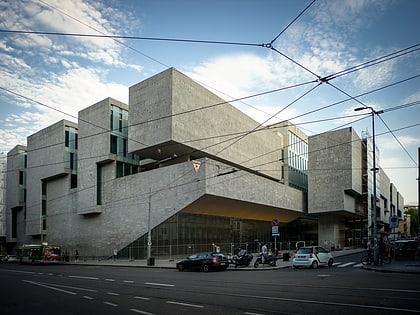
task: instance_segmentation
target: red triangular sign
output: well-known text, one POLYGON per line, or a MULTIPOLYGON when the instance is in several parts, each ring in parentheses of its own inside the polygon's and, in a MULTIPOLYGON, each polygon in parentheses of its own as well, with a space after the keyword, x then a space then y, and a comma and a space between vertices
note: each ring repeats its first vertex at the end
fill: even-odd
POLYGON ((201 163, 202 162, 193 160, 192 163, 194 168, 197 173, 199 169, 201 164, 201 163))

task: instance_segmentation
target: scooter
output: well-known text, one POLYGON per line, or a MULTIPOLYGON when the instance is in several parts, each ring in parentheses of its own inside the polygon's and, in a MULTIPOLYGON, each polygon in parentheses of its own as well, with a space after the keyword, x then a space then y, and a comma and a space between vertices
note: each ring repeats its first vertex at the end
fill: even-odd
POLYGON ((236 268, 239 266, 249 266, 251 262, 253 259, 253 255, 251 254, 245 254, 247 253, 240 255, 235 255, 232 259, 232 263, 235 267, 236 268))
POLYGON ((270 266, 276 266, 276 258, 275 256, 271 254, 266 254, 265 256, 263 253, 260 253, 257 257, 255 262, 254 265, 255 268, 258 268, 260 264, 264 264, 263 265, 267 264, 270 266), (262 260, 263 256, 264 255, 264 261, 263 258, 262 260))

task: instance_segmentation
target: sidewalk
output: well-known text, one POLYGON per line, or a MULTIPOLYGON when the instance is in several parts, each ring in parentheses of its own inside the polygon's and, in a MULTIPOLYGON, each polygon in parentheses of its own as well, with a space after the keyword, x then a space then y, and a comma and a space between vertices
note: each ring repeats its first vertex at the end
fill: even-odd
MULTIPOLYGON (((175 259, 155 259, 153 266, 148 266, 145 259, 141 260, 113 259, 107 260, 81 260, 78 262, 70 262, 67 264, 92 265, 128 267, 157 268, 175 269, 177 260, 175 259)), ((420 259, 404 259, 393 259, 389 265, 379 265, 363 266, 362 269, 380 272, 409 273, 412 274, 420 274, 420 259)), ((253 265, 256 255, 254 255, 254 259, 249 267, 240 267, 236 268, 232 266, 229 266, 228 270, 243 271, 254 271, 273 270, 292 267, 292 256, 289 261, 284 261, 281 258, 277 260, 277 266, 274 267, 261 265, 259 268, 254 268, 253 265)), ((361 248, 359 249, 346 249, 332 252, 333 257, 336 259, 339 257, 362 252, 366 250, 361 248)))

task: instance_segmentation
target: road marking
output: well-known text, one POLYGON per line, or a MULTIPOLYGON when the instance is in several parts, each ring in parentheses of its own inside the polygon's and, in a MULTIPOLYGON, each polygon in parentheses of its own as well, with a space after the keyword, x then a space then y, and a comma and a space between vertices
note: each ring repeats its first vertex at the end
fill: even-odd
POLYGON ((155 314, 151 313, 148 312, 135 309, 130 309, 130 311, 141 314, 146 315, 153 315, 155 314))
POLYGON ((133 298, 137 299, 146 300, 150 300, 150 298, 144 297, 136 296, 133 298))
POLYGON ((70 275, 67 277, 72 278, 82 279, 95 280, 99 280, 99 278, 95 277, 80 276, 76 276, 70 275))
POLYGON ((342 264, 338 266, 337 267, 341 268, 349 266, 355 264, 355 262, 347 262, 349 263, 342 264))
POLYGON ((161 286, 168 287, 172 287, 176 286, 172 284, 156 283, 147 282, 144 284, 149 285, 161 286))
POLYGON ((354 267, 360 267, 364 264, 360 263, 353 266, 354 267))
POLYGON ((72 295, 77 295, 77 293, 61 289, 48 285, 47 285, 40 283, 32 281, 27 280, 23 280, 21 281, 36 285, 47 288, 61 292, 72 295))
POLYGON ((227 296, 239 297, 248 298, 254 298, 264 300, 278 301, 282 301, 302 303, 313 304, 328 305, 337 306, 352 307, 356 307, 364 309, 385 310, 390 311, 405 312, 416 313, 420 313, 420 310, 414 309, 403 308, 389 307, 377 305, 366 305, 349 303, 345 303, 325 301, 313 300, 288 298, 276 297, 260 296, 256 295, 236 294, 224 294, 227 296))
POLYGON ((258 313, 248 312, 243 313, 246 315, 264 315, 262 313, 258 313))
POLYGON ((199 308, 203 308, 205 306, 199 305, 184 303, 183 303, 172 301, 168 301, 166 303, 168 304, 172 304, 184 306, 199 308))
POLYGON ((16 270, 2 269, 4 270, 0 270, 0 271, 4 271, 18 273, 31 274, 35 274, 35 272, 27 271, 20 271, 16 270))
POLYGON ((117 296, 119 296, 121 294, 112 292, 107 292, 108 295, 117 296))
POLYGON ((320 277, 329 277, 332 275, 326 274, 320 274, 316 276, 320 277))
POLYGON ((105 281, 115 282, 115 280, 113 279, 105 279, 105 281))
POLYGON ((82 297, 89 300, 93 300, 93 297, 88 296, 84 296, 82 297))
POLYGON ((119 305, 114 303, 109 302, 105 302, 103 303, 110 306, 116 307, 119 305))
POLYGON ((134 283, 134 281, 130 280, 125 280, 122 282, 127 283, 134 283))

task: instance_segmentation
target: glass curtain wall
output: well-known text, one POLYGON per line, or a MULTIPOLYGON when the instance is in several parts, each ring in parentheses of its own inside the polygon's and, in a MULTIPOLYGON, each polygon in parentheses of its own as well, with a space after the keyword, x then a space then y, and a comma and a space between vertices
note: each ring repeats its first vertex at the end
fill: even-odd
POLYGON ((304 191, 308 191, 308 180, 307 176, 308 164, 308 144, 296 135, 289 131, 288 136, 288 156, 289 186, 304 191))
MULTIPOLYGON (((309 218, 297 220, 289 224, 281 224, 280 229, 280 237, 274 238, 271 234, 271 222, 212 216, 183 213, 182 212, 175 215, 152 230, 152 257, 178 258, 184 257, 195 252, 220 250, 224 254, 236 253, 241 246, 251 253, 259 252, 263 244, 267 243, 269 248, 273 251, 278 250, 294 250, 296 241, 305 241, 309 244, 317 244, 317 220, 309 218)), ((147 252, 147 233, 117 253, 119 258, 139 259, 145 259, 147 252)))
POLYGON ((117 155, 116 171, 117 177, 121 177, 130 175, 138 173, 139 169, 139 163, 140 157, 136 155, 132 154, 128 154, 128 111, 114 105, 111 105, 110 114, 110 127, 111 131, 110 140, 110 152, 117 155))

